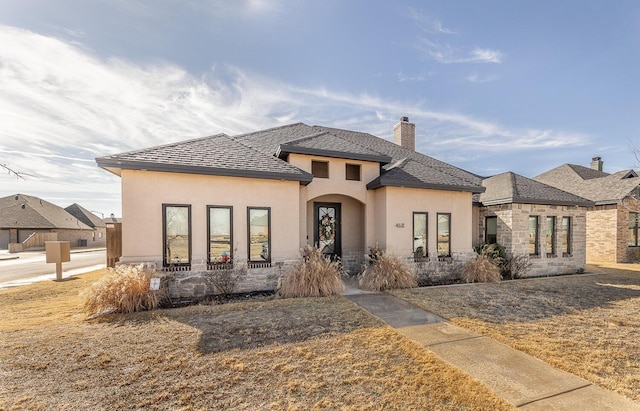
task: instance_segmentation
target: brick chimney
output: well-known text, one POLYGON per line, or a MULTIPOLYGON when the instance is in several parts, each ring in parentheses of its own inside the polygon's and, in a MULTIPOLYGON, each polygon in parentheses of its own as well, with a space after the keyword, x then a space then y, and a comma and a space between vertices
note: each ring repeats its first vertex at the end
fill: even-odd
POLYGON ((593 157, 591 162, 590 164, 590 168, 594 170, 601 171, 603 171, 603 162, 601 158, 602 157, 593 157))
POLYGON ((394 142, 399 145, 405 148, 415 151, 415 123, 410 123, 408 117, 402 116, 400 120, 394 127, 394 142))

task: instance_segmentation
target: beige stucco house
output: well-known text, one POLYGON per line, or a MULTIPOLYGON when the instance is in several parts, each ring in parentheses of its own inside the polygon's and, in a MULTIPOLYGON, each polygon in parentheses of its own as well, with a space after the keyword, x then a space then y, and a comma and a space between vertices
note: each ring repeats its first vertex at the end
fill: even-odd
POLYGON ((528 256, 531 263, 530 276, 574 273, 584 269, 586 259, 585 250, 586 220, 587 208, 594 205, 589 200, 511 172, 506 172, 483 180, 485 192, 474 196, 474 215, 477 222, 474 244, 479 245, 483 243, 498 243, 505 247, 508 255, 521 255, 528 256))
POLYGON ((236 136, 218 135, 98 158, 99 166, 120 176, 122 183, 122 263, 150 263, 162 270, 175 272, 176 294, 199 294, 207 292, 197 279, 200 274, 233 264, 246 264, 249 273, 241 289, 272 289, 287 266, 300 258, 300 248, 307 244, 316 244, 328 255, 340 257, 346 271, 358 273, 369 248, 377 244, 388 252, 418 260, 465 260, 474 254, 471 227, 473 223, 472 195, 485 191, 480 177, 415 151, 415 125, 404 116, 394 129, 395 143, 364 133, 299 123, 236 136))
POLYGON ((640 242, 638 234, 638 228, 640 221, 640 204, 638 200, 640 193, 640 179, 634 170, 624 170, 611 174, 603 172, 603 163, 601 157, 593 157, 590 168, 573 164, 565 164, 548 171, 534 178, 534 180, 550 185, 593 201, 594 205, 589 208, 586 215, 586 258, 588 262, 632 262, 637 259, 640 248, 640 242))

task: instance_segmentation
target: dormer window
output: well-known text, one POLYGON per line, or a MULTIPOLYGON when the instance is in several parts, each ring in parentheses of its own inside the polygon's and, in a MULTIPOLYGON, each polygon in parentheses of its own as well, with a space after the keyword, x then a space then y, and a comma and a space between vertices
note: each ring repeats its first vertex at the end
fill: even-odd
POLYGON ((361 166, 358 164, 346 164, 346 180, 355 181, 361 181, 361 166))
POLYGON ((321 178, 329 178, 329 163, 325 161, 318 161, 312 160, 312 174, 314 177, 321 178))

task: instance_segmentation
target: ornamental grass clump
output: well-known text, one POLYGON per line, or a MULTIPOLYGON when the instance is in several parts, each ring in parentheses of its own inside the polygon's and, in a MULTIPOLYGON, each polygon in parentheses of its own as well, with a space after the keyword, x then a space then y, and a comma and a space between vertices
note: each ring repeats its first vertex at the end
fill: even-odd
POLYGON ((481 254, 474 259, 466 262, 463 267, 462 280, 468 283, 500 282, 501 274, 500 270, 487 255, 481 254))
POLYGON ((360 274, 359 284, 364 289, 374 291, 381 291, 389 289, 412 288, 418 286, 416 277, 406 262, 397 256, 386 254, 377 246, 370 249, 371 254, 364 256, 367 260, 364 271, 360 274))
POLYGON ((286 274, 279 290, 279 295, 285 298, 308 297, 318 297, 334 295, 341 293, 344 289, 344 285, 341 280, 342 269, 339 261, 332 261, 329 257, 324 255, 318 248, 307 245, 302 249, 303 259, 295 264, 286 274))
POLYGON ((154 309, 166 298, 166 292, 162 287, 158 290, 150 290, 150 281, 152 277, 158 277, 154 270, 145 269, 142 265, 119 265, 115 269, 109 268, 106 275, 83 292, 83 309, 87 314, 102 313, 129 313, 154 309))

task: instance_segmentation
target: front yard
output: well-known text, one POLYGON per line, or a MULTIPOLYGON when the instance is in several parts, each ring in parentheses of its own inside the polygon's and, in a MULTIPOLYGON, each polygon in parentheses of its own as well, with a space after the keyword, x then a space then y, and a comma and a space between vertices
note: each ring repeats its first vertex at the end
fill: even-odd
POLYGON ((494 284, 479 284, 432 288, 397 290, 394 294, 422 308, 444 317, 461 326, 491 337, 538 358, 552 365, 582 377, 604 388, 615 391, 640 403, 640 300, 640 266, 633 264, 592 266, 589 271, 603 273, 598 275, 584 275, 511 281, 494 284))
POLYGON ((506 410, 512 408, 476 381, 442 361, 341 297, 278 300, 272 299, 161 310, 130 315, 114 315, 92 320, 80 313, 78 292, 99 278, 102 272, 93 272, 61 283, 45 282, 0 292, 0 410, 22 409, 55 410, 174 409, 371 409, 506 410))

